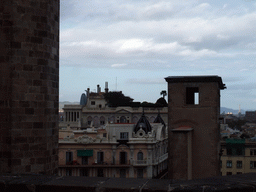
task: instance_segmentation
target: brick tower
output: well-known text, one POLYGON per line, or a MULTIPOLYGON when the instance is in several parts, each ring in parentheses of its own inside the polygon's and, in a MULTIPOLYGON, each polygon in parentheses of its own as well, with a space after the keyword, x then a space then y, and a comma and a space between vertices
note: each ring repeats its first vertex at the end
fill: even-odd
POLYGON ((168 173, 170 179, 187 180, 215 176, 220 174, 219 160, 220 144, 219 122, 220 106, 220 90, 226 88, 222 81, 221 77, 215 76, 172 76, 165 78, 168 83, 168 106, 169 154, 168 173))
POLYGON ((58 97, 59 75, 59 0, 2 0, 0 6, 0 109, 0 173, 36 173, 53 174, 57 173, 58 125, 58 97))

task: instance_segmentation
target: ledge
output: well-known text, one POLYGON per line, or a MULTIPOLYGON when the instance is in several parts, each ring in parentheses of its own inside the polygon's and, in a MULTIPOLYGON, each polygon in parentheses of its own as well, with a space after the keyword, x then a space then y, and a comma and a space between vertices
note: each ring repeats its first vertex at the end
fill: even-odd
POLYGON ((223 191, 221 192, 230 191, 254 191, 256 186, 256 173, 248 173, 248 174, 214 177, 205 179, 201 179, 186 181, 173 181, 166 179, 133 179, 117 178, 83 177, 63 177, 40 175, 0 175, 0 191, 7 192, 11 191, 34 192, 47 192, 51 191, 58 192, 68 192, 72 191, 81 192, 120 192, 118 191, 127 192, 153 192, 182 191, 223 191))

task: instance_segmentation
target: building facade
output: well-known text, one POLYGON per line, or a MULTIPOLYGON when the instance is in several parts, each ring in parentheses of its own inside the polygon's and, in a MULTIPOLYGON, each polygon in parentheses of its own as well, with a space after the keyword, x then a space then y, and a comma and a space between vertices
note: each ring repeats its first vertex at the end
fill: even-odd
POLYGON ((222 141, 221 144, 222 151, 221 162, 221 173, 223 176, 228 175, 240 174, 256 172, 256 142, 249 139, 248 140, 242 139, 226 139, 226 141, 222 141))
POLYGON ((97 92, 90 92, 89 87, 87 90, 87 94, 82 94, 80 102, 80 105, 64 105, 64 116, 63 121, 60 122, 59 125, 60 128, 65 128, 68 126, 75 128, 82 129, 92 126, 96 128, 103 126, 107 123, 137 123, 141 115, 143 110, 146 117, 148 121, 152 123, 160 112, 162 118, 163 118, 164 122, 168 123, 168 107, 161 107, 157 108, 153 107, 146 107, 142 110, 142 107, 125 106, 115 107, 109 107, 106 100, 104 98, 104 93, 108 93, 108 87, 106 82, 105 92, 101 92, 101 89, 99 85, 97 87, 97 92))
POLYGON ((130 123, 115 123, 107 124, 101 128, 88 128, 84 130, 72 130, 69 128, 66 130, 60 130, 60 138, 64 138, 59 140, 59 176, 73 176, 106 177, 137 178, 156 178, 158 177, 167 171, 167 161, 168 155, 167 151, 168 141, 167 128, 159 114, 155 120, 155 123, 149 123, 145 115, 143 114, 136 124, 130 123))
POLYGON ((245 117, 246 121, 251 122, 255 122, 256 124, 256 111, 246 111, 245 113, 245 117))
POLYGON ((219 160, 220 144, 220 129, 219 125, 220 105, 220 90, 225 88, 221 78, 217 76, 177 76, 165 78, 168 83, 168 104, 169 146, 169 158, 168 173, 170 179, 180 179, 184 180, 210 177, 215 176, 220 174, 219 160))

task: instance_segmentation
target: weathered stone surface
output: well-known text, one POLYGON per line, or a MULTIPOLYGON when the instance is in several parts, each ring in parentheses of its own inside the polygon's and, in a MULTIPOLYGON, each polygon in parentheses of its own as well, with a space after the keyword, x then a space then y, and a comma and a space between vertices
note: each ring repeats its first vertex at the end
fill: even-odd
POLYGON ((59 47, 59 0, 54 0, 48 1, 44 0, 32 1, 8 0, 2 0, 0 7, 0 105, 0 172, 13 172, 11 173, 31 172, 53 174, 57 172, 56 150, 52 150, 57 148, 57 131, 52 130, 57 130, 58 114, 54 112, 59 108, 54 105, 47 107, 45 101, 58 103, 59 47), (50 161, 40 159, 42 155, 29 153, 38 150, 49 155, 50 161), (50 108, 49 113, 44 113, 46 108, 50 108), (43 67, 49 69, 45 72, 43 67), (42 162, 47 166, 41 166, 42 162), (53 134, 46 134, 50 131, 53 134), (32 157, 38 160, 31 160, 32 157), (45 142, 49 142, 48 147, 45 142), (31 161, 34 165, 30 166, 31 161))

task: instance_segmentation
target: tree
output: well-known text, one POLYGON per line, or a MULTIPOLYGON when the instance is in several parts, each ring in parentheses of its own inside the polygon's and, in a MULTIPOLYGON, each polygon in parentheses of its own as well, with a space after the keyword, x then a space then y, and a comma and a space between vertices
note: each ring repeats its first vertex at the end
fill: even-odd
POLYGON ((166 100, 162 97, 158 99, 155 104, 159 106, 166 107, 169 105, 167 104, 166 100))
POLYGON ((162 94, 164 99, 165 97, 167 94, 168 93, 164 90, 163 89, 160 93, 161 96, 162 94))
POLYGON ((110 107, 127 106, 131 106, 131 105, 133 101, 133 99, 129 97, 124 95, 120 90, 120 92, 112 91, 114 92, 109 92, 104 94, 104 97, 107 102, 108 106, 110 107))

